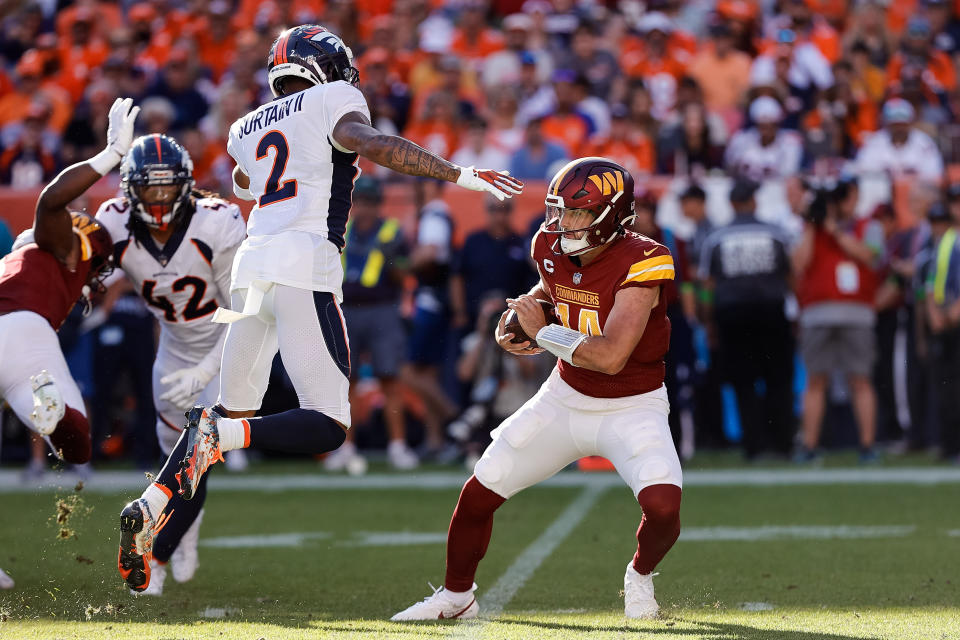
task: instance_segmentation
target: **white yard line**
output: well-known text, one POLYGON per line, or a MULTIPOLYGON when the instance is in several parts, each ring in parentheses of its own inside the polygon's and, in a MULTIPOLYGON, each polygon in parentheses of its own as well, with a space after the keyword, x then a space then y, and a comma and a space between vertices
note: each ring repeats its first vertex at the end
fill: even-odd
MULTIPOLYGON (((684 472, 684 487, 747 486, 854 485, 896 484, 916 486, 943 484, 960 484, 960 467, 895 467, 867 469, 764 469, 697 470, 684 472)), ((235 475, 219 470, 210 480, 210 487, 217 491, 257 491, 274 492, 292 490, 445 489, 460 488, 469 476, 465 472, 421 472, 398 474, 373 474, 357 477, 307 472, 292 474, 235 475)), ((23 484, 19 470, 0 470, 0 493, 34 493, 38 491, 71 491, 78 479, 74 473, 47 473, 42 483, 23 484)), ((148 484, 144 474, 131 471, 97 472, 85 482, 85 491, 96 492, 140 491, 148 484)), ((560 473, 537 486, 577 488, 582 487, 611 488, 626 488, 616 473, 584 473, 572 471, 560 473)))
POLYGON ((791 525, 785 526, 730 527, 723 526, 711 527, 689 527, 681 530, 680 542, 719 541, 756 541, 790 539, 846 539, 906 537, 916 530, 915 525, 863 526, 850 525, 820 526, 791 525))
POLYGON ((499 615, 538 568, 555 550, 560 544, 584 519, 606 488, 601 486, 587 486, 567 508, 544 530, 542 534, 521 553, 500 577, 488 590, 483 590, 479 602, 482 619, 463 623, 454 628, 452 638, 478 638, 486 625, 499 615))

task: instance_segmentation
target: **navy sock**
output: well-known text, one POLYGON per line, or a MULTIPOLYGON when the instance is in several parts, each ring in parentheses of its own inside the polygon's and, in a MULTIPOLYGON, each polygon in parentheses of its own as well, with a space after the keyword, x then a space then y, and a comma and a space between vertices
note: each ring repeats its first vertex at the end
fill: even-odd
POLYGON ((186 500, 175 491, 164 512, 172 515, 155 540, 153 550, 154 557, 161 562, 167 563, 182 538, 193 523, 204 505, 207 489, 208 472, 203 475, 198 484, 194 497, 190 500, 186 500))
POLYGON ((174 497, 179 496, 180 486, 176 476, 180 468, 180 464, 185 456, 187 447, 186 430, 181 435, 163 467, 154 481, 168 489, 174 497))
POLYGON ((346 434, 339 424, 331 418, 316 410, 298 408, 277 414, 249 419, 250 447, 280 452, 318 454, 335 450, 344 442, 346 434))

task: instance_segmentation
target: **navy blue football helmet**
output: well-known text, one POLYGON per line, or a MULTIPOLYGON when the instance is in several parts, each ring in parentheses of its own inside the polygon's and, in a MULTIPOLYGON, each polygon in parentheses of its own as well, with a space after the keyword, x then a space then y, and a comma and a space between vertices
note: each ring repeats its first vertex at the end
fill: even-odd
POLYGON ((273 95, 277 97, 284 95, 283 82, 286 77, 295 76, 303 78, 315 85, 342 80, 357 87, 360 72, 354 67, 354 59, 351 49, 337 36, 320 25, 301 25, 285 30, 272 45, 268 61, 268 82, 273 95))
POLYGON ((179 216, 189 209, 190 194, 194 185, 193 164, 188 152, 173 138, 160 134, 149 134, 134 140, 129 151, 121 162, 121 187, 131 206, 131 218, 153 229, 165 229, 179 216), (157 201, 150 201, 145 197, 150 186, 177 186, 176 195, 157 201))

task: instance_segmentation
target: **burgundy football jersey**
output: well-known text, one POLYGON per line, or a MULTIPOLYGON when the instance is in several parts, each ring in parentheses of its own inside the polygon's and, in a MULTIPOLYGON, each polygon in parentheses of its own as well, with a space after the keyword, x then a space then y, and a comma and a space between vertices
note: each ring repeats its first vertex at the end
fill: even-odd
MULTIPOLYGON (((602 335, 606 320, 614 304, 616 293, 627 286, 658 287, 674 280, 673 258, 666 247, 645 236, 630 232, 618 239, 586 266, 580 266, 569 257, 557 255, 549 248, 550 237, 538 232, 533 239, 532 254, 545 287, 551 295, 561 322, 569 328, 591 335, 602 335)), ((654 391, 663 384, 665 371, 664 358, 669 346, 670 324, 666 315, 667 299, 662 289, 659 302, 653 309, 643 334, 623 370, 614 376, 574 366, 561 360, 558 364, 561 378, 577 391, 592 397, 622 397, 654 391)))
POLYGON ((50 253, 41 249, 34 244, 28 244, 14 251, 0 260, 0 313, 19 311, 32 311, 45 318, 54 330, 58 330, 81 295, 83 286, 87 281, 91 261, 80 261, 75 272, 71 272, 50 253))

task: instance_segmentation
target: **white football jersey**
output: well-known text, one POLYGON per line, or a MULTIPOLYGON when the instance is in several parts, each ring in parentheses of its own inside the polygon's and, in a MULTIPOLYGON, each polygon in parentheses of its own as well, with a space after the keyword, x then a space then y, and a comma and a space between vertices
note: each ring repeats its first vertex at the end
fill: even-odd
POLYGON ((360 172, 356 164, 358 157, 332 140, 333 127, 346 113, 359 112, 370 118, 365 98, 357 88, 343 81, 318 85, 265 104, 232 124, 226 149, 250 181, 249 189, 256 202, 248 223, 249 240, 239 258, 233 288, 243 288, 256 279, 316 290, 329 290, 330 281, 338 287, 343 275, 331 273, 337 267, 350 207, 353 182, 360 172), (280 235, 291 236, 291 242, 278 241, 280 235))
POLYGON ((196 208, 186 225, 181 224, 164 246, 159 248, 146 230, 132 233, 128 226, 131 211, 126 198, 114 198, 103 203, 95 216, 110 233, 114 241, 114 257, 116 266, 123 270, 161 325, 161 352, 168 351, 177 358, 196 363, 207 355, 226 330, 226 326, 210 322, 217 306, 230 306, 230 274, 235 252, 245 236, 246 226, 238 206, 217 198, 196 199, 196 208))
POLYGON ((779 130, 771 144, 765 146, 761 144, 759 133, 756 128, 750 128, 736 133, 732 138, 725 153, 725 161, 729 172, 747 177, 757 182, 763 182, 769 179, 795 176, 799 172, 803 151, 803 141, 796 132, 784 129, 779 130))

